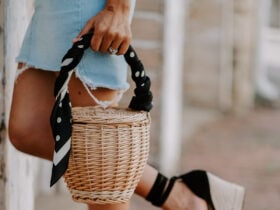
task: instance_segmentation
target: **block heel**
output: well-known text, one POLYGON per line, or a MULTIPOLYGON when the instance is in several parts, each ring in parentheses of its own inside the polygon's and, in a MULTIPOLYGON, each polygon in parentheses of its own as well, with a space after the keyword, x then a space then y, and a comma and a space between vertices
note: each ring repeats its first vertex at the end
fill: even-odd
POLYGON ((243 207, 244 198, 245 194, 245 189, 237 184, 231 183, 220 178, 212 174, 207 172, 208 180, 209 178, 210 191, 214 205, 216 210, 241 210, 243 207))

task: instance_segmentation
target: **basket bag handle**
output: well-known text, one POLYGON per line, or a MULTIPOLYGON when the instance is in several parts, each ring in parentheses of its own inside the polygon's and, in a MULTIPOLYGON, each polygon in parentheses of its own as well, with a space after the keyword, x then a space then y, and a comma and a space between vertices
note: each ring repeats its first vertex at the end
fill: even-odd
MULTIPOLYGON (((53 135, 55 142, 55 146, 53 158, 53 165, 50 186, 54 185, 64 174, 68 167, 71 145, 72 121, 70 97, 68 91, 68 84, 76 66, 78 65, 82 58, 85 50, 89 48, 91 39, 93 35, 92 32, 82 36, 80 40, 74 43, 72 47, 65 55, 62 60, 60 72, 55 82, 54 94, 56 99, 51 115, 50 120, 53 135)), ((134 92, 135 96, 132 97, 129 107, 134 110, 150 111, 152 108, 152 94, 150 90, 151 83, 149 77, 145 73, 144 67, 132 46, 130 46, 124 56, 127 63, 130 67, 132 72, 131 76, 136 85, 134 92)))

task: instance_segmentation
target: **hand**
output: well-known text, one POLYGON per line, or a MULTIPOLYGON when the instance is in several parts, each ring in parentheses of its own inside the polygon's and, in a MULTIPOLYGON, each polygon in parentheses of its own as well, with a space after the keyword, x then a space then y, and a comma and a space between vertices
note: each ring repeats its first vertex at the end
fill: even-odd
POLYGON ((129 46, 131 38, 131 30, 129 20, 129 6, 125 7, 121 5, 114 3, 114 5, 106 5, 104 9, 95 16, 90 19, 79 34, 73 41, 74 42, 78 40, 81 36, 89 32, 93 29, 94 30, 94 34, 91 40, 91 46, 92 50, 101 52, 106 53, 108 52, 110 47, 113 49, 117 50, 117 55, 125 54, 129 46))

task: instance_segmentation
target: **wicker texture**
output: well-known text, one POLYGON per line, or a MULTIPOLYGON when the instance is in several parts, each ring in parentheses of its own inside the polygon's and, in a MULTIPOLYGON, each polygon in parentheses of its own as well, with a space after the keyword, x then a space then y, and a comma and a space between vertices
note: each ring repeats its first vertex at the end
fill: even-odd
POLYGON ((72 107, 73 122, 72 141, 71 151, 68 168, 64 176, 65 180, 74 200, 80 202, 95 204, 120 203, 129 201, 140 179, 147 161, 149 152, 150 124, 150 116, 148 112, 131 111, 127 109, 111 108, 105 109, 98 107, 72 107))

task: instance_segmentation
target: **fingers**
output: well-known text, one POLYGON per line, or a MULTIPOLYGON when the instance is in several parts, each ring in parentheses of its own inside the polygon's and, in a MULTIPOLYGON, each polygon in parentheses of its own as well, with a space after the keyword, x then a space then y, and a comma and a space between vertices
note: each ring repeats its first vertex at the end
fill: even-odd
POLYGON ((108 47, 107 50, 110 46, 113 49, 117 50, 117 55, 121 55, 125 54, 129 46, 130 42, 130 37, 128 37, 124 36, 122 37, 120 36, 118 34, 108 47))
POLYGON ((103 37, 102 43, 101 43, 100 47, 100 51, 104 53, 108 52, 108 50, 111 46, 113 49, 118 49, 118 46, 115 46, 113 47, 112 44, 116 38, 115 34, 106 33, 103 37))
POLYGON ((91 40, 91 49, 95 51, 101 51, 101 45, 104 41, 103 42, 104 36, 104 32, 99 30, 95 30, 93 36, 91 40))
POLYGON ((73 42, 78 41, 81 37, 83 35, 89 32, 94 29, 93 36, 91 40, 91 46, 92 50, 101 52, 106 53, 110 52, 109 49, 113 52, 117 51, 116 54, 120 55, 125 54, 129 46, 131 38, 131 31, 129 22, 127 16, 127 14, 123 14, 119 12, 113 13, 112 11, 104 10, 95 16, 90 19, 86 24, 77 37, 73 39, 73 42))
POLYGON ((129 47, 130 41, 130 39, 125 39, 119 47, 118 49, 118 53, 116 54, 121 55, 125 54, 129 47))
MULTIPOLYGON (((129 46, 130 42, 130 36, 121 35, 117 33, 104 32, 100 31, 94 31, 94 34, 91 40, 91 49, 95 51, 99 51, 103 53, 108 53, 110 47, 115 50, 117 50, 117 55, 124 55, 127 50, 129 46)), ((91 31, 92 29, 91 25, 86 25, 76 38, 73 39, 73 43, 79 40, 83 35, 91 31)))
POLYGON ((128 35, 120 35, 120 33, 108 31, 104 32, 101 32, 95 31, 93 37, 91 41, 91 48, 95 51, 99 51, 103 53, 107 53, 110 52, 109 49, 110 48, 117 50, 117 55, 124 55, 127 50, 129 46, 130 42, 130 36, 128 35))
POLYGON ((73 43, 78 41, 83 35, 88 33, 94 28, 92 27, 94 23, 93 20, 89 20, 77 36, 78 37, 75 37, 72 41, 73 43))

